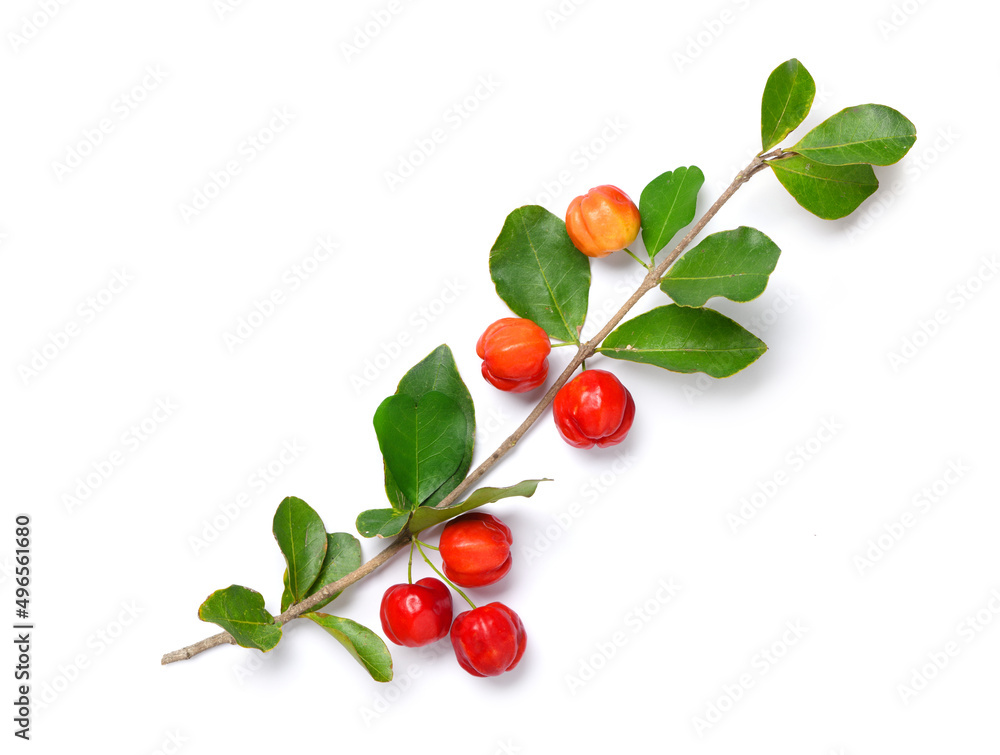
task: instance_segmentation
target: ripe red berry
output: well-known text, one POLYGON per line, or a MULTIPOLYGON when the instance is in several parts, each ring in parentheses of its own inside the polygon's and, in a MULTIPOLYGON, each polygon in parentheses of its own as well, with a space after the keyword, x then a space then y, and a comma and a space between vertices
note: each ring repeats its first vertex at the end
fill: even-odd
POLYGON ((508 573, 512 563, 510 550, 512 539, 511 530, 495 516, 480 512, 470 512, 448 522, 441 534, 439 545, 445 576, 457 585, 465 587, 478 587, 495 583, 508 573))
POLYGON ((461 613, 456 617, 451 629, 451 639, 459 665, 472 675, 482 677, 499 675, 516 667, 523 655, 526 645, 526 636, 522 621, 515 612, 502 603, 495 602, 461 613))
POLYGON ((548 366, 547 358, 551 350, 549 337, 545 331, 532 321, 521 318, 503 318, 490 325, 477 342, 477 355, 483 359, 482 372, 485 379, 501 390, 513 392, 525 392, 540 386, 547 378, 548 366))
POLYGON ((567 443, 577 448, 606 447, 618 444, 625 438, 633 422, 635 411, 634 401, 630 393, 614 375, 607 371, 592 369, 585 371, 564 386, 556 395, 553 405, 553 414, 557 428, 567 443))
POLYGON ((626 247, 634 241, 639 233, 641 222, 639 210, 629 197, 615 186, 603 185, 592 189, 585 194, 572 200, 566 213, 566 228, 572 242, 581 252, 590 257, 599 258, 626 247))
POLYGON ((387 637, 396 644, 411 647, 419 647, 438 641, 447 635, 452 621, 453 610, 451 593, 444 583, 431 577, 419 580, 414 584, 399 584, 391 586, 384 594, 381 605, 380 616, 383 629, 387 637))

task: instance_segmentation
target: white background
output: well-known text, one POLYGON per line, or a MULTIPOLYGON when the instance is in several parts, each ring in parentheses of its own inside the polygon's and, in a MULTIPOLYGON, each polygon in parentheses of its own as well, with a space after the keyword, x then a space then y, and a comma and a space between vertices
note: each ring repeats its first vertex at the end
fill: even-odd
MULTIPOLYGON (((644 2, 232 2, 11 2, 0 13, 4 139, 0 143, 0 297, 4 489, 0 552, 4 625, 13 624, 13 516, 32 515, 32 654, 32 749, 51 754, 94 740, 107 752, 212 752, 299 746, 370 752, 626 751, 851 753, 993 751, 1000 651, 996 492, 996 299, 993 177, 987 166, 996 128, 995 3, 738 1, 695 4, 644 2), (385 505, 372 414, 409 366, 447 341, 478 404, 480 460, 518 424, 536 397, 501 394, 482 381, 473 344, 487 324, 508 313, 489 282, 487 254, 510 209, 536 202, 561 215, 572 196, 610 182, 634 196, 660 172, 695 163, 705 171, 704 209, 759 148, 759 97, 770 70, 798 56, 820 89, 809 126, 846 106, 876 101, 898 108, 917 124, 920 139, 902 164, 876 170, 883 188, 850 219, 826 223, 801 210, 767 171, 750 181, 708 227, 756 226, 784 250, 767 293, 750 304, 715 303, 766 340, 771 350, 745 372, 723 382, 605 361, 633 392, 639 409, 632 433, 618 449, 578 452, 560 441, 547 415, 486 481, 496 486, 548 475, 535 498, 491 506, 515 531, 515 565, 508 579, 475 595, 506 602, 524 618, 530 645, 519 669, 499 679, 475 679, 459 669, 446 642, 429 651, 395 649, 396 682, 378 686, 319 628, 293 625, 272 654, 227 647, 163 668, 159 656, 217 631, 195 615, 205 595, 235 582, 259 589, 277 611, 283 563, 269 530, 275 505, 288 494, 310 501, 331 530, 351 531, 359 510, 385 505), (226 338, 276 289, 285 297, 260 327, 231 349, 226 338), (209 186, 230 160, 240 169, 219 192, 209 186), (759 509, 734 527, 732 517, 756 492, 759 509), (200 213, 184 215, 200 190, 214 197, 200 213), (317 262, 317 239, 330 237, 338 249, 317 262), (387 177, 409 161, 421 163, 400 182, 387 177), (255 471, 272 463, 283 470, 268 484, 255 471), (417 149, 438 128, 440 138, 428 157, 417 149)), ((377 628, 380 593, 406 576, 403 558, 347 593, 329 609, 377 628)), ((618 256, 593 265, 592 325, 623 301, 640 268, 618 256)), ((5 641, 2 700, 14 699, 13 651, 5 641)), ((2 735, 11 741, 13 711, 8 701, 2 735)), ((553 351, 553 372, 571 355, 553 351)))

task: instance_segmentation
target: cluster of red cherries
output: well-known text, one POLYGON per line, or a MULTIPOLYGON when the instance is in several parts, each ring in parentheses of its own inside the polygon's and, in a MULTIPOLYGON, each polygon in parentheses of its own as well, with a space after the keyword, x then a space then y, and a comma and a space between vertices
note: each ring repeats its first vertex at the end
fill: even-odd
MULTIPOLYGON (((524 653, 526 642, 524 626, 518 615, 503 603, 495 602, 466 611, 453 618, 452 598, 448 587, 440 579, 428 577, 411 584, 395 584, 384 593, 379 613, 385 635, 396 644, 409 647, 419 647, 439 641, 449 634, 459 665, 475 677, 497 676, 516 667, 524 653)), ((445 577, 453 586, 480 587, 496 583, 508 573, 511 567, 512 532, 500 519, 487 513, 469 512, 449 522, 442 532, 438 548, 443 564, 445 577)))
MULTIPOLYGON (((461 515, 445 525, 438 546, 443 565, 443 577, 474 607, 453 618, 452 594, 444 581, 431 577, 390 587, 383 596, 380 613, 383 630, 391 642, 411 648, 435 643, 449 634, 459 665, 475 677, 497 676, 515 668, 524 654, 527 639, 520 616, 501 602, 475 607, 458 587, 478 587, 496 583, 511 570, 511 530, 495 516, 478 511, 461 515)), ((565 441, 575 448, 607 447, 622 443, 633 423, 636 406, 630 393, 611 372, 588 368, 561 388, 552 403, 556 427, 565 441)), ((551 345, 548 334, 530 319, 503 318, 490 325, 477 342, 477 355, 483 359, 482 373, 486 380, 500 390, 519 393, 534 390, 546 382, 551 345)), ((598 258, 627 247, 638 235, 641 223, 638 208, 626 194, 614 186, 604 184, 573 200, 566 214, 566 227, 572 243, 586 256, 598 258)))

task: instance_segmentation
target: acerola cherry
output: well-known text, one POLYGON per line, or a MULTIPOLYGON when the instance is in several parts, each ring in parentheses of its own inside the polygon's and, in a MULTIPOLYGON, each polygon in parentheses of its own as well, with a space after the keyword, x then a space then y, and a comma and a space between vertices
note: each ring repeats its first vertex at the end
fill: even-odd
POLYGON ((557 428, 567 443, 577 448, 606 447, 618 444, 625 438, 633 422, 636 407, 631 394, 614 375, 607 371, 592 369, 585 371, 564 386, 556 395, 553 405, 553 414, 557 428))
POLYGON ((615 186, 603 185, 592 189, 585 194, 572 200, 566 213, 566 228, 572 242, 581 252, 590 257, 599 258, 626 247, 634 241, 639 233, 641 222, 639 210, 629 197, 615 186))
POLYGON ((472 675, 482 677, 499 675, 516 667, 523 655, 526 645, 526 636, 522 621, 515 612, 502 603, 495 602, 461 613, 456 617, 451 629, 451 639, 459 665, 472 675))
POLYGON ((445 576, 457 585, 465 587, 478 587, 495 583, 508 573, 512 563, 510 550, 512 539, 511 530, 495 516, 480 512, 471 512, 458 517, 447 524, 441 534, 439 545, 445 576))
POLYGON ((444 583, 431 577, 419 580, 414 584, 399 584, 391 586, 384 594, 381 605, 380 616, 383 629, 387 637, 396 644, 411 647, 419 647, 438 641, 447 635, 452 621, 453 610, 451 593, 444 583))
POLYGON ((478 356, 483 359, 482 372, 485 379, 500 390, 515 392, 525 392, 540 386, 547 378, 548 366, 547 358, 551 350, 549 337, 543 329, 530 320, 519 318, 503 318, 491 324, 479 339, 476 348, 478 356))

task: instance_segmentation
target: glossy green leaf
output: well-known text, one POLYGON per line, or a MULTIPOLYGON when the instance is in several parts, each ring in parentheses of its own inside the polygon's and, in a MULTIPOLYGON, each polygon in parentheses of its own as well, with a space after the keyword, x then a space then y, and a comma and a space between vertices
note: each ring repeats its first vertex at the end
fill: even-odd
POLYGON ((879 165, 889 165, 897 162, 905 155, 916 140, 915 125, 899 112, 884 105, 866 104, 845 109, 832 116, 809 132, 796 144, 788 150, 820 163, 837 166, 864 163, 879 165))
MULTIPOLYGON (((435 505, 449 493, 463 480, 471 466, 474 449, 475 427, 475 412, 472 398, 458 371, 452 352, 447 345, 441 345, 407 372, 398 385, 396 393, 408 395, 417 400, 428 391, 436 391, 446 394, 458 404, 467 420, 466 432, 463 444, 463 458, 455 472, 422 505, 435 505)), ((386 466, 385 473, 385 484, 387 496, 390 501, 406 500, 386 466)), ((402 508, 413 508, 418 504, 408 500, 402 508)))
POLYGON ((780 256, 780 250, 774 242, 763 233, 753 228, 740 226, 738 229, 711 234, 677 261, 664 276, 660 288, 678 304, 693 307, 701 307, 712 297, 721 296, 737 302, 750 301, 763 293, 780 256))
POLYGON ((768 162, 778 180, 801 206, 821 218, 830 220, 842 218, 850 214, 878 188, 878 182, 871 165, 828 166, 797 155, 768 162))
MULTIPOLYGON (((327 537, 328 543, 326 555, 318 577, 309 590, 308 594, 313 595, 324 587, 346 576, 359 568, 363 562, 362 552, 360 543, 353 535, 346 533, 328 533, 327 537)), ((342 593, 338 592, 314 606, 314 610, 322 609, 342 593)))
POLYGON ((375 537, 387 538, 396 536, 403 530, 410 518, 411 510, 389 509, 375 509, 363 511, 357 518, 356 527, 361 535, 368 538, 375 537))
POLYGON ((296 602, 292 594, 289 582, 289 576, 288 569, 286 568, 283 575, 283 589, 281 597, 281 603, 280 610, 282 614, 289 607, 296 602))
POLYGON ((763 151, 767 151, 777 145, 790 133, 801 124, 808 114, 814 99, 816 89, 814 80, 802 64, 795 58, 781 64, 770 74, 763 93, 761 112, 761 132, 763 151))
POLYGON ((622 324, 606 338, 599 352, 613 358, 649 364, 681 373, 702 372, 717 378, 730 376, 752 363, 766 351, 766 344, 735 322, 711 309, 667 305, 652 310, 622 324))
POLYGON ((261 594, 251 589, 237 585, 233 585, 227 588, 215 591, 203 602, 199 609, 199 618, 204 621, 213 623, 230 633, 239 646, 247 648, 255 648, 267 652, 278 643, 282 635, 281 627, 275 623, 274 618, 264 607, 264 600, 261 594))
POLYGON ((586 318, 590 283, 590 260, 574 246, 567 233, 564 221, 540 206, 528 205, 513 211, 508 216, 490 254, 490 272, 499 296, 516 315, 534 321, 556 340, 578 343, 578 333, 586 318))
POLYGON ((666 172, 654 179, 644 188, 640 196, 639 208, 642 221, 642 236, 644 244, 651 259, 673 239, 676 233, 693 221, 696 211, 698 193, 705 179, 701 170, 694 166, 666 172))
POLYGON ((387 682, 392 680, 393 674, 391 655, 383 640, 371 630, 352 620, 321 613, 310 612, 302 615, 318 625, 340 642, 371 676, 377 682, 387 682))
POLYGON ((288 576, 286 583, 294 603, 300 601, 308 595, 308 591, 318 575, 323 564, 327 548, 327 535, 321 517, 304 501, 295 497, 287 497, 279 505, 274 515, 272 531, 286 561, 288 576))
POLYGON ((404 497, 404 501, 392 502, 394 508, 410 508, 423 502, 454 474, 464 458, 467 420, 459 404, 447 395, 438 391, 427 391, 418 400, 402 393, 390 396, 375 410, 374 425, 385 463, 404 497))
POLYGON ((523 497, 530 497, 535 493, 538 483, 549 480, 543 479, 523 481, 512 486, 501 488, 486 487, 478 489, 471 494, 465 501, 443 509, 436 509, 424 506, 417 509, 413 514, 410 524, 410 532, 415 534, 427 528, 448 520, 466 512, 486 504, 495 502, 505 498, 518 496, 523 497))

